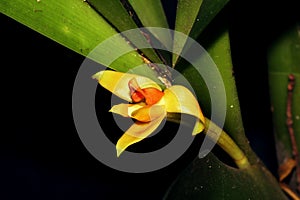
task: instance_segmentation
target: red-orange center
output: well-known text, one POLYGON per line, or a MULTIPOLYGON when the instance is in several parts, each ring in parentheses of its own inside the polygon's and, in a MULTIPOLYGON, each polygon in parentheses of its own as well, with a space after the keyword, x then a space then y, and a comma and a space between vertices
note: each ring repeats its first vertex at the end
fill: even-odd
POLYGON ((164 94, 163 92, 157 89, 152 87, 141 89, 138 84, 135 78, 134 78, 130 80, 128 84, 130 91, 132 100, 134 103, 138 103, 144 101, 148 105, 152 105, 156 103, 161 99, 164 94))

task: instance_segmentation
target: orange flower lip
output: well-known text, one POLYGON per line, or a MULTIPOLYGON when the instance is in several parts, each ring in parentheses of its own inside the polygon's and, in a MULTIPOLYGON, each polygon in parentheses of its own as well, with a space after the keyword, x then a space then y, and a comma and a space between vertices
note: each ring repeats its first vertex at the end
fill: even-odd
POLYGON ((153 105, 155 104, 163 97, 164 93, 155 88, 151 87, 142 89, 139 87, 137 82, 135 78, 134 78, 130 80, 128 84, 130 91, 132 100, 134 103, 138 103, 144 101, 148 105, 153 105))

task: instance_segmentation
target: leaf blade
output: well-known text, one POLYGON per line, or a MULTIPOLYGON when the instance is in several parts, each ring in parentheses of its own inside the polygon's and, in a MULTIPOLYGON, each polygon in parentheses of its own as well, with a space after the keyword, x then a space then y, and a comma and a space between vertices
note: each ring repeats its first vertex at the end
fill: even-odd
MULTIPOLYGON (((204 0, 194 0, 190 1, 186 0, 179 0, 177 6, 176 17, 175 26, 175 30, 186 35, 189 35, 197 16, 203 1, 204 0)), ((181 52, 186 42, 181 39, 179 41, 178 36, 175 32, 174 37, 174 49, 178 49, 180 53, 181 52)), ((179 55, 175 54, 173 54, 172 61, 173 67, 177 61, 179 57, 179 55)))
POLYGON ((211 152, 208 156, 202 159, 197 158, 183 171, 179 177, 173 184, 168 191, 164 199, 168 200, 169 199, 175 200, 180 199, 211 199, 215 200, 222 199, 226 200, 239 199, 273 199, 288 200, 281 190, 277 181, 264 167, 259 164, 257 164, 243 170, 238 170, 228 166, 219 161, 211 152))
MULTIPOLYGON (((96 0, 88 0, 89 4, 93 6, 94 10, 95 9, 111 23, 117 30, 121 32, 133 29, 137 29, 138 27, 137 25, 124 7, 121 1, 101 0, 102 1, 96 0)), ((161 63, 161 61, 153 49, 146 48, 148 49, 140 49, 152 62, 161 63)), ((127 35, 128 39, 135 45, 136 43, 143 44, 147 44, 147 41, 145 37, 141 34, 136 34, 131 38, 131 34, 127 35)))
MULTIPOLYGON (((12 18, 22 24, 58 43, 105 66, 118 71, 125 72, 141 65, 145 64, 143 59, 138 53, 124 38, 117 34, 116 30, 111 27, 100 15, 85 2, 78 0, 52 1, 28 1, 18 0, 12 1, 8 0, 0 1, 0 12, 12 18), (103 49, 95 48, 104 42, 108 44, 101 47, 103 49), (117 54, 124 52, 128 52, 121 56, 117 54), (112 42, 106 39, 113 37, 112 42), (112 58, 114 61, 111 63, 112 58)), ((132 73, 136 72, 137 73, 151 78, 157 81, 155 73, 147 67, 143 70, 139 69, 135 69, 132 73)))
MULTIPOLYGON (((168 29, 169 28, 166 16, 162 5, 160 0, 143 1, 137 0, 128 0, 128 1, 131 5, 142 23, 144 27, 159 27, 168 29)), ((161 42, 166 46, 170 44, 171 44, 172 40, 170 39, 172 38, 170 32, 165 32, 164 34, 160 34, 156 33, 153 29, 148 30, 161 42)))
MULTIPOLYGON (((189 36, 194 39, 198 38, 199 36, 207 26, 224 7, 230 0, 195 0, 191 1, 187 0, 179 0, 177 9, 175 26, 175 30, 183 33, 189 36)), ((184 47, 185 41, 180 41, 180 44, 174 43, 174 49, 183 49, 184 47)), ((173 65, 174 67, 179 57, 179 56, 173 53, 173 65)), ((175 33, 174 38, 176 42, 176 35, 175 33)))
MULTIPOLYGON (((229 34, 227 28, 223 29, 218 28, 219 33, 213 36, 211 34, 203 39, 210 42, 205 47, 210 57, 215 64, 217 69, 211 69, 210 64, 205 62, 200 55, 198 59, 199 65, 193 66, 184 62, 179 62, 176 69, 189 81, 196 94, 201 107, 205 116, 210 118, 212 114, 212 97, 216 107, 213 109, 220 111, 226 111, 226 116, 223 129, 228 133, 237 144, 245 153, 251 163, 255 163, 257 161, 257 157, 249 145, 248 140, 245 135, 240 109, 238 97, 233 73, 230 46, 229 34), (206 76, 206 80, 208 80, 215 85, 214 88, 209 90, 207 84, 199 73, 204 65, 207 69, 206 76), (217 70, 220 74, 222 80, 219 80, 213 70, 217 70), (225 89, 226 97, 222 97, 223 92, 222 87, 225 89), (226 98, 226 102, 222 101, 226 98)), ((218 121, 222 122, 222 119, 216 118, 213 121, 218 124, 218 121)))

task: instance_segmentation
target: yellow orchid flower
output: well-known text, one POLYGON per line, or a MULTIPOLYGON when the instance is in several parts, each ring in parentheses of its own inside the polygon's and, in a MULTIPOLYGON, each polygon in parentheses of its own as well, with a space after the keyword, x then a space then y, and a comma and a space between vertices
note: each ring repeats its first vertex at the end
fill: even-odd
POLYGON ((142 140, 147 137, 153 132, 154 132, 167 115, 167 113, 180 113, 192 115, 197 118, 192 134, 195 135, 203 131, 205 122, 205 118, 195 97, 186 87, 178 85, 171 86, 163 91, 159 85, 150 79, 142 76, 108 70, 97 72, 92 78, 97 79, 100 85, 119 97, 131 103, 128 104, 123 103, 113 106, 110 111, 125 117, 130 117, 135 119, 135 123, 126 131, 118 141, 116 145, 117 154, 118 158, 122 152, 129 146, 142 140))

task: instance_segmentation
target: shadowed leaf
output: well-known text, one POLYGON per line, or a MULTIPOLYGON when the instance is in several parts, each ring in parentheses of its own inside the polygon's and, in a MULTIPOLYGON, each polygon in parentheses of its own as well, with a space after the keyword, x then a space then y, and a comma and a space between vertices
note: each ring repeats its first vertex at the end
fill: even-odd
POLYGON ((269 171, 259 164, 257 164, 243 170, 238 170, 223 164, 212 154, 210 154, 202 159, 196 158, 188 167, 177 179, 172 186, 165 197, 166 200, 176 200, 187 199, 191 200, 206 199, 217 200, 221 199, 225 200, 242 199, 265 199, 288 200, 281 190, 275 178, 271 175, 269 171))

